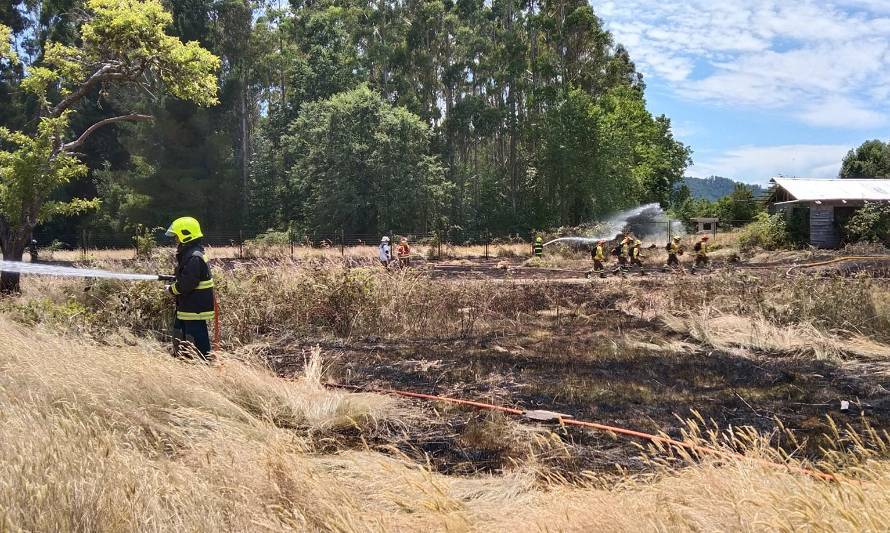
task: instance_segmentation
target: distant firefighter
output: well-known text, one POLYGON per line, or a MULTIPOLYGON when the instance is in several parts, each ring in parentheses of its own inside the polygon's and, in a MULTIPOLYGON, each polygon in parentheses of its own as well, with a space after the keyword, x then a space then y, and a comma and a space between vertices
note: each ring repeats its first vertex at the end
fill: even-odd
POLYGON ((410 266, 410 248, 406 237, 402 237, 399 244, 397 248, 397 256, 400 267, 406 267, 410 266))
POLYGON ((591 255, 594 265, 593 272, 599 273, 601 277, 605 277, 605 269, 604 264, 606 259, 605 244, 605 240, 598 240, 591 251, 591 255))
POLYGON ((27 249, 29 253, 32 263, 36 263, 39 262, 39 258, 38 245, 37 241, 35 239, 31 239, 27 249))
POLYGON ((679 236, 676 236, 667 244, 666 249, 668 253, 667 267, 676 268, 680 267, 679 256, 684 252, 680 244, 681 240, 679 236))
POLYGON ((612 251, 612 255, 617 256, 618 264, 614 272, 619 273, 623 273, 627 268, 630 255, 631 239, 626 235, 612 251))
POLYGON ((392 253, 390 243, 390 238, 387 236, 383 236, 381 240, 378 251, 378 257, 381 263, 384 267, 388 267, 392 259, 392 253))
POLYGON ((535 240, 533 247, 533 256, 539 258, 543 256, 543 241, 542 237, 538 236, 535 240))
POLYGON ((694 265, 692 271, 694 272, 696 268, 702 267, 706 267, 709 263, 708 250, 709 252, 709 236, 706 235, 701 237, 700 241, 695 244, 693 249, 695 253, 694 265))
POLYGON ((642 242, 637 238, 633 243, 631 247, 630 254, 630 259, 631 265, 639 267, 640 274, 643 275, 644 273, 644 269, 642 261, 642 242))

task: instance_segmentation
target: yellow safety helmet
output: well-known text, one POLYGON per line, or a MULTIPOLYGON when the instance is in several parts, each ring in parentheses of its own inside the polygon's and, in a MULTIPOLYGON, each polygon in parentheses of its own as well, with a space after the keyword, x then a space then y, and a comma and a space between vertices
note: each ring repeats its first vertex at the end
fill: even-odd
POLYGON ((536 242, 540 243, 543 242, 542 236, 541 238, 540 236, 536 238, 536 242))
POLYGON ((199 238, 203 237, 199 222, 194 217, 180 217, 172 222, 166 233, 167 237, 177 236, 179 243, 187 243, 199 238))

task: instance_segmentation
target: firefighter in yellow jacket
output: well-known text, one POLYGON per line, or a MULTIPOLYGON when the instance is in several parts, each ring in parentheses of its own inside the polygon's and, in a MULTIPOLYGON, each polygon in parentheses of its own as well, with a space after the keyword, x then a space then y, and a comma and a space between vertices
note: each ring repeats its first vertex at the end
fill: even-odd
POLYGON ((639 267, 640 276, 645 274, 642 259, 642 244, 641 240, 637 239, 632 242, 630 250, 630 261, 631 265, 639 267))
MULTIPOLYGON (((594 266, 592 273, 598 273, 602 277, 606 277, 605 273, 606 249, 605 250, 606 241, 602 240, 598 240, 595 245, 591 250, 591 256, 594 266)), ((590 274, 588 273, 588 278, 590 274)))
POLYGON ((533 244, 533 256, 540 258, 543 256, 543 249, 544 245, 542 237, 538 236, 535 240, 533 244))
POLYGON ((680 265, 679 256, 683 254, 684 251, 681 245, 681 238, 678 236, 674 236, 668 243, 665 248, 668 255, 667 264, 662 268, 662 272, 666 272, 670 269, 680 269, 680 265))
POLYGON ((694 264, 691 270, 693 273, 699 268, 707 267, 709 263, 709 259, 708 255, 709 251, 709 235, 705 235, 701 237, 700 241, 695 244, 693 249, 695 254, 694 264))
POLYGON ((632 240, 629 236, 624 236, 618 245, 612 250, 612 254, 616 256, 618 261, 618 265, 613 272, 616 273, 623 274, 628 265, 632 240))
POLYGON ((183 217, 175 220, 167 230, 167 236, 175 237, 177 242, 175 282, 167 287, 168 292, 174 296, 176 301, 176 314, 174 328, 182 335, 173 342, 178 356, 188 353, 183 349, 183 341, 191 343, 203 359, 209 360, 211 346, 207 322, 214 320, 215 316, 213 281, 203 246, 203 235, 198 221, 191 217, 183 217))

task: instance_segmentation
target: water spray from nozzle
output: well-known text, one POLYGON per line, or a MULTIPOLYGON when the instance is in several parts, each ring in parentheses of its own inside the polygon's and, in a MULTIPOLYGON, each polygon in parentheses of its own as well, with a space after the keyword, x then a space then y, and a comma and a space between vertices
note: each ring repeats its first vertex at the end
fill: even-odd
POLYGON ((685 234, 681 224, 673 224, 669 233, 668 225, 672 222, 658 203, 650 203, 616 213, 597 226, 593 236, 583 236, 562 237, 546 242, 544 246, 559 242, 574 242, 584 244, 593 244, 600 240, 610 241, 618 234, 628 231, 643 240, 652 241, 667 239, 668 234, 679 235, 685 234))
POLYGON ((176 278, 172 276, 153 274, 142 274, 115 272, 97 269, 86 269, 45 264, 39 264, 2 260, 0 264, 0 271, 31 275, 110 279, 144 281, 172 281, 176 278))

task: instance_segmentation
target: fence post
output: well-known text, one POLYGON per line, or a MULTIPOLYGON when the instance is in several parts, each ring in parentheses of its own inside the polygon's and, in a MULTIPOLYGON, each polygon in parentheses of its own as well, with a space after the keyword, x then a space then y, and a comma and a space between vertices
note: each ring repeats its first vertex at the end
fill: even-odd
POLYGON ((490 237, 490 233, 491 232, 487 231, 486 232, 484 240, 484 256, 485 260, 489 260, 489 249, 490 237))
POLYGON ((341 226, 340 233, 340 247, 341 257, 345 257, 345 233, 343 228, 341 226))
POLYGON ((82 260, 86 261, 87 255, 87 249, 86 236, 87 234, 85 229, 82 229, 81 242, 82 260))
POLYGON ((243 247, 243 230, 239 230, 239 259, 243 259, 244 258, 243 247))
POLYGON ((289 233, 290 252, 290 256, 293 261, 294 258, 294 247, 295 249, 293 236, 289 233))

